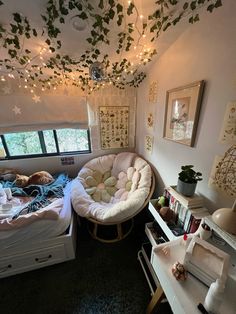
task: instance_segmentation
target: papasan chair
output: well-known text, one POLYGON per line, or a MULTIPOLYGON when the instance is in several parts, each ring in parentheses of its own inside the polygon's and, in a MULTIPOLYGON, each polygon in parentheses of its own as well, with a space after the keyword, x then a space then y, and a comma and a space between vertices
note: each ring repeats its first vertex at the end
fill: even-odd
POLYGON ((136 215, 145 207, 154 191, 155 181, 153 172, 149 164, 142 158, 135 153, 125 152, 117 154, 110 154, 95 158, 86 163, 79 172, 77 178, 73 179, 71 193, 73 207, 79 216, 87 218, 90 222, 89 227, 90 234, 96 239, 105 242, 113 242, 121 240, 129 234, 133 226, 133 217, 136 215), (99 235, 99 228, 112 226, 116 228, 114 237, 111 240, 99 235))

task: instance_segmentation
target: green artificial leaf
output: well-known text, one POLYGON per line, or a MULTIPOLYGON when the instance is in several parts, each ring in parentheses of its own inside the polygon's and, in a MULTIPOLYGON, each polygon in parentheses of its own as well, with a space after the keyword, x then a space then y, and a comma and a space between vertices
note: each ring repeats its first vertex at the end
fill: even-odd
POLYGON ((16 32, 17 34, 18 27, 16 25, 12 24, 10 24, 11 28, 11 32, 15 34, 16 32))
POLYGON ((83 10, 83 7, 81 3, 79 2, 75 4, 78 10, 81 11, 83 10))
POLYGON ((189 23, 193 24, 194 23, 194 19, 192 15, 189 19, 189 23))
POLYGON ((196 22, 200 20, 199 18, 199 14, 196 14, 194 18, 194 22, 196 22))
POLYGON ((123 6, 119 3, 116 5, 117 13, 118 14, 123 11, 123 6))
POLYGON ((12 49, 10 49, 9 48, 8 53, 11 57, 11 58, 15 58, 17 54, 17 51, 12 49))
POLYGON ((68 6, 69 6, 70 11, 71 10, 75 8, 75 6, 72 1, 70 1, 68 6))
POLYGON ((52 53, 55 52, 55 48, 53 47, 51 47, 49 48, 52 53))
POLYGON ((112 9, 110 9, 108 13, 109 14, 109 18, 112 19, 113 19, 115 15, 115 11, 112 9))
POLYGON ((188 8, 189 4, 188 2, 185 2, 183 6, 183 9, 186 10, 188 8))
POLYGON ((127 10, 127 14, 130 15, 133 13, 134 5, 132 2, 129 4, 129 6, 127 10))
POLYGON ((18 23, 21 23, 22 22, 21 15, 18 13, 13 13, 14 20, 18 23))
POLYGON ((190 6, 191 10, 195 10, 196 8, 196 2, 198 1, 192 1, 190 4, 190 6))
POLYGON ((68 15, 69 11, 64 7, 61 7, 60 10, 61 14, 64 15, 68 15))
POLYGON ((33 34, 36 38, 37 36, 37 32, 34 28, 32 31, 33 31, 33 34))
POLYGON ((215 8, 217 8, 221 6, 222 6, 222 1, 221 0, 217 0, 215 4, 215 8))
POLYGON ((171 23, 169 21, 168 23, 164 25, 163 30, 164 31, 166 31, 171 25, 171 23))
POLYGON ((84 20, 87 19, 88 19, 88 18, 87 14, 83 11, 80 15, 79 13, 79 17, 84 20))
POLYGON ((213 11, 215 7, 214 4, 209 5, 207 8, 207 12, 208 10, 211 14, 212 12, 213 11))
POLYGON ((103 0, 100 0, 98 7, 101 9, 104 9, 104 4, 103 0))

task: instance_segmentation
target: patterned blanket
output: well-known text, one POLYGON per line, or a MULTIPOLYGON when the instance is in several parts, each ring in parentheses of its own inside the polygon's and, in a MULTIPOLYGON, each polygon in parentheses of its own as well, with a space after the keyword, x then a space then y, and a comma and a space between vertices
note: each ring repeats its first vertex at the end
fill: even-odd
POLYGON ((51 202, 50 197, 55 197, 60 198, 64 196, 63 190, 66 185, 70 180, 67 174, 62 173, 55 176, 54 177, 55 180, 52 183, 43 185, 31 185, 21 188, 15 186, 14 182, 6 181, 0 181, 4 189, 5 188, 10 188, 13 196, 30 196, 35 198, 22 209, 13 216, 12 219, 17 218, 23 211, 28 213, 37 211, 37 210, 50 204, 51 202))

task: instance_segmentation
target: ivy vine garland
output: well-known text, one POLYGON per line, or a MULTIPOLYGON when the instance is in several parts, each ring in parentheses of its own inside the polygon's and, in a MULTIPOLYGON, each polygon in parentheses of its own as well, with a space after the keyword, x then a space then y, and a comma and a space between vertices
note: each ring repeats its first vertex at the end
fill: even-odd
MULTIPOLYGON (((48 0, 45 11, 41 13, 44 29, 40 30, 32 27, 28 18, 17 12, 12 15, 13 20, 6 26, 0 23, 0 38, 2 47, 8 57, 0 60, 2 79, 4 81, 4 75, 14 78, 18 77, 20 81, 26 82, 28 87, 46 89, 54 88, 63 83, 71 84, 89 92, 100 87, 106 82, 122 89, 127 85, 137 87, 142 82, 146 75, 142 70, 143 66, 150 62, 156 53, 156 49, 146 48, 142 41, 146 36, 150 36, 150 41, 154 43, 161 33, 174 26, 184 18, 188 18, 188 22, 192 24, 200 20, 199 14, 204 9, 211 13, 215 9, 223 5, 221 0, 193 0, 184 2, 180 0, 156 0, 156 10, 140 23, 140 16, 135 1, 128 1, 127 7, 123 5, 121 1, 113 0, 48 0), (68 22, 69 16, 75 16, 82 21, 89 22, 90 26, 90 32, 86 40, 89 48, 77 57, 63 53, 63 43, 60 39, 61 27, 68 22), (109 55, 102 52, 102 46, 109 46, 112 37, 111 30, 115 24, 117 31, 117 46, 115 50, 119 60, 112 63, 109 59, 109 55), (97 81, 91 78, 89 70, 94 63, 100 63, 103 67, 106 74, 104 78, 97 81), (43 36, 45 45, 37 55, 26 45, 34 38, 38 38, 43 36), (135 65, 125 57, 125 53, 137 47, 142 48, 138 56, 139 62, 135 65), (50 51, 50 55, 46 59, 42 56, 45 51, 50 51)), ((6 5, 0 0, 0 6, 6 5)))

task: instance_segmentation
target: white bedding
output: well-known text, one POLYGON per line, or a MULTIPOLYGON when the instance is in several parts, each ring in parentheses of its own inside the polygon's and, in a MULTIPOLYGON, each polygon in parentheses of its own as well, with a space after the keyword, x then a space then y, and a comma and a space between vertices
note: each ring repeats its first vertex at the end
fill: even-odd
POLYGON ((135 214, 142 206, 149 194, 152 180, 152 172, 151 168, 147 162, 135 154, 131 153, 121 153, 117 155, 107 155, 93 159, 84 166, 79 173, 77 178, 73 180, 72 185, 71 194, 73 207, 80 216, 90 218, 90 217, 103 222, 116 223, 119 221, 127 219, 135 214), (126 171, 132 168, 139 174, 136 181, 132 183, 131 191, 127 192, 126 190, 126 196, 123 200, 124 193, 120 198, 115 196, 119 194, 119 185, 116 185, 117 189, 117 193, 111 198, 109 202, 99 201, 95 201, 86 191, 86 176, 90 175, 94 171, 100 171, 102 174, 107 171, 111 171, 111 174, 118 178, 120 173, 126 171))
POLYGON ((6 231, 0 231, 0 251, 14 248, 14 247, 18 248, 20 246, 22 249, 24 246, 28 249, 31 243, 39 242, 43 240, 57 236, 65 232, 70 224, 71 218, 71 203, 70 196, 71 184, 67 184, 66 188, 64 190, 63 204, 61 210, 60 210, 58 219, 41 219, 21 228, 17 228, 12 230, 6 231))

